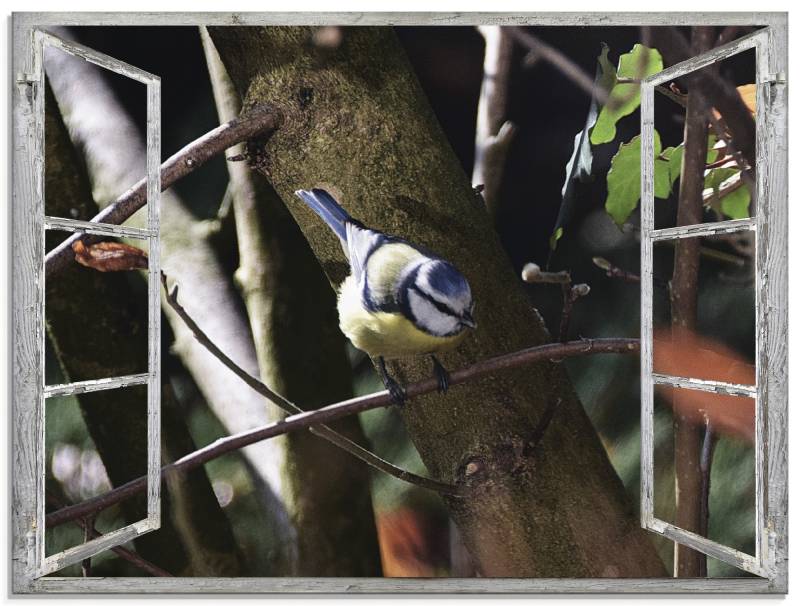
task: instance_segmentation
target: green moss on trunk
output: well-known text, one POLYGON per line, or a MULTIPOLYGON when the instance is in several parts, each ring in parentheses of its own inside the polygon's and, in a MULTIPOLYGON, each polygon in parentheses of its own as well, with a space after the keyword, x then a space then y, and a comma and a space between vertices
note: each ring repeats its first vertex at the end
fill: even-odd
MULTIPOLYGON (((348 270, 336 237, 293 195, 294 190, 324 184, 338 192, 347 211, 369 226, 408 238, 452 260, 468 277, 476 297, 478 329, 459 350, 441 358, 451 369, 490 356, 544 343, 548 337, 540 317, 524 295, 519 280, 445 138, 391 28, 346 28, 342 46, 334 52, 314 48, 309 28, 218 27, 209 30, 227 68, 247 104, 268 103, 281 111, 285 120, 277 133, 262 146, 259 166, 291 211, 332 283, 339 284, 348 270)), ((405 423, 427 467, 438 479, 469 484, 474 489, 468 499, 448 499, 448 506, 482 575, 533 577, 653 576, 664 574, 663 566, 635 514, 597 436, 561 367, 542 364, 454 387, 446 396, 434 394, 411 401, 404 410, 405 423), (549 401, 561 402, 541 445, 533 451, 525 447, 549 401)), ((392 369, 404 382, 431 376, 427 358, 392 363, 392 369)))

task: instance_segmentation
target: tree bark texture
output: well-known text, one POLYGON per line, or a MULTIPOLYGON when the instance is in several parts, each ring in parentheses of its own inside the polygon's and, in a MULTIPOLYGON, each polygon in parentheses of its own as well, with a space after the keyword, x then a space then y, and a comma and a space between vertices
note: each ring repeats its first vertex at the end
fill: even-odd
MULTIPOLYGON (((702 195, 704 187, 704 171, 706 162, 708 134, 707 102, 697 88, 697 82, 705 76, 702 70, 688 80, 689 86, 685 118, 684 141, 684 155, 681 174, 676 226, 703 223, 702 195)), ((701 453, 705 427, 684 415, 676 415, 673 420, 676 506, 675 525, 699 534, 703 531, 701 453)), ((675 242, 673 273, 670 288, 673 339, 681 339, 695 330, 697 318, 697 304, 701 238, 683 238, 675 242)), ((674 575, 678 577, 702 577, 707 575, 706 555, 675 542, 674 553, 674 575)), ((700 54, 712 47, 714 27, 693 27, 692 32, 692 54, 700 54)), ((682 407, 673 406, 673 410, 682 410, 682 407)))
MULTIPOLYGON (((72 263, 69 268, 46 284, 46 316, 48 333, 63 370, 71 382, 147 371, 147 309, 144 297, 134 297, 130 282, 140 278, 119 273, 103 273, 72 263)), ((160 530, 139 537, 135 542, 138 554, 176 575, 230 576, 243 573, 230 525, 219 505, 204 470, 200 468, 189 472, 162 492, 162 525, 160 530)), ((147 443, 146 386, 87 393, 77 396, 85 422, 113 485, 118 486, 146 473, 147 443)), ((45 197, 48 214, 88 220, 97 213, 85 167, 72 144, 49 86, 46 100, 45 197)), ((167 463, 193 451, 196 447, 181 417, 169 382, 162 384, 162 456, 167 463)), ((123 512, 130 524, 146 517, 146 500, 142 497, 122 503, 123 512)))
MULTIPOLYGON (((341 46, 335 51, 313 47, 310 28, 215 27, 208 30, 245 104, 268 103, 284 114, 282 126, 270 140, 250 144, 257 167, 270 181, 299 224, 332 284, 339 284, 347 274, 347 265, 336 237, 293 194, 294 190, 323 184, 336 191, 348 212, 369 226, 410 239, 453 261, 468 277, 476 297, 478 329, 459 350, 441 357, 451 369, 493 354, 509 352, 549 340, 541 318, 528 301, 514 271, 439 126, 391 28, 346 28, 341 46)), ((452 388, 447 395, 433 394, 410 401, 402 411, 407 428, 429 471, 438 479, 466 485, 472 494, 466 498, 447 498, 447 505, 482 576, 524 577, 662 576, 665 571, 646 533, 640 528, 635 514, 591 424, 560 365, 544 364, 452 388), (537 448, 529 443, 545 408, 553 400, 560 402, 554 420, 537 448)), ((404 382, 431 376, 430 361, 421 357, 390 363, 391 370, 404 382)))
MULTIPOLYGON (((269 183, 245 162, 228 162, 228 166, 239 253, 239 267, 235 275, 245 301, 256 348, 261 379, 273 390, 307 409, 352 397, 352 373, 346 354, 344 338, 337 327, 334 293, 299 228, 269 183)), ((297 532, 298 558, 296 574, 300 576, 381 576, 381 564, 371 497, 369 468, 351 455, 309 432, 294 432, 281 439, 284 454, 285 501, 297 532)), ((203 32, 203 41, 221 123, 236 118, 242 103, 209 37, 203 32)), ((365 446, 366 440, 357 417, 353 416, 334 425, 335 430, 365 446)), ((243 143, 230 150, 228 155, 245 152, 243 143)))

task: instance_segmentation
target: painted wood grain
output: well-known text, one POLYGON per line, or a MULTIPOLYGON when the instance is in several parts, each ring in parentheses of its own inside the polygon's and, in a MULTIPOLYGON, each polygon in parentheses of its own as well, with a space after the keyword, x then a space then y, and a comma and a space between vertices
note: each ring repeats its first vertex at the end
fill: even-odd
POLYGON ((756 386, 729 383, 725 382, 682 377, 653 373, 652 377, 654 384, 695 390, 713 393, 724 394, 736 396, 751 397, 756 397, 756 386))
POLYGON ((76 382, 62 384, 50 385, 44 386, 44 397, 49 398, 59 396, 71 395, 126 387, 145 384, 149 381, 150 377, 148 373, 76 382))
POLYGON ((106 224, 95 222, 48 216, 44 218, 44 225, 45 229, 94 234, 103 236, 126 237, 141 239, 148 239, 159 234, 157 231, 121 225, 106 224))

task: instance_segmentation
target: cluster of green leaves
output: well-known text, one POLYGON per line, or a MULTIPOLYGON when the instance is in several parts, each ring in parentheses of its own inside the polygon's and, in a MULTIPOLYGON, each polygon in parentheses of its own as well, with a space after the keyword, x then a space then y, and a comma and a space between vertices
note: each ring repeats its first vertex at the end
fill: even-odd
POLYGON ((584 127, 575 137, 573 153, 566 167, 566 177, 562 192, 562 201, 557 221, 550 239, 550 246, 553 251, 564 231, 564 225, 571 215, 576 203, 575 185, 579 182, 585 182, 591 178, 593 161, 592 146, 610 142, 616 137, 616 125, 619 120, 635 111, 640 103, 639 84, 629 80, 650 76, 664 68, 660 53, 637 43, 630 52, 621 56, 617 68, 608 60, 609 48, 603 43, 597 62, 595 81, 595 95, 592 100, 584 127), (606 98, 601 108, 597 101, 597 96, 606 98))
MULTIPOLYGON (((557 221, 550 239, 550 249, 555 250, 558 240, 563 236, 565 224, 576 206, 575 185, 590 179, 593 173, 593 147, 613 142, 617 136, 617 122, 638 109, 641 102, 639 81, 663 70, 663 61, 659 51, 637 43, 629 53, 621 55, 616 69, 608 58, 609 49, 604 43, 596 64, 595 91, 603 91, 607 97, 601 108, 593 98, 583 130, 576 135, 572 156, 566 166, 566 178, 562 191, 562 201, 557 221)), ((607 194, 605 209, 618 226, 624 224, 637 207, 640 199, 641 173, 641 135, 636 135, 629 141, 620 143, 607 174, 607 194)), ((731 187, 741 176, 741 171, 733 162, 707 170, 705 181, 707 204, 722 217, 735 219, 749 217, 750 192, 748 187, 731 187)), ((680 175, 683 156, 683 143, 674 147, 662 148, 660 134, 654 131, 654 194, 656 198, 668 199, 680 175)), ((712 133, 709 137, 708 163, 717 162, 725 152, 716 148, 717 139, 712 133)))

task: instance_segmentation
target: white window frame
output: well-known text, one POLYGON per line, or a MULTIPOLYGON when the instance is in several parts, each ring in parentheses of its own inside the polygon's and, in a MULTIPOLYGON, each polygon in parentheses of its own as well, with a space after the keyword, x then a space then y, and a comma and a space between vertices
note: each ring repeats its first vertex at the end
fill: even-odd
POLYGON ((786 78, 775 71, 771 28, 766 28, 675 65, 644 80, 641 85, 642 178, 641 183, 641 438, 641 521, 643 527, 752 574, 771 580, 785 574, 778 556, 778 537, 785 523, 785 479, 780 474, 785 461, 787 407, 785 365, 786 306, 785 289, 786 261, 786 207, 780 147, 785 148, 785 113, 780 110, 785 97, 773 94, 773 88, 786 78), (729 220, 654 230, 654 93, 655 87, 751 49, 756 49, 756 151, 755 216, 747 219, 729 220), (752 231, 756 240, 755 302, 756 348, 756 385, 742 385, 655 373, 653 367, 653 242, 752 231), (654 388, 656 384, 755 399, 755 555, 747 554, 657 518, 654 512, 654 388))
POLYGON ((13 282, 14 286, 14 379, 13 458, 14 462, 13 585, 14 593, 254 593, 384 593, 403 592, 426 593, 605 593, 785 593, 787 589, 787 502, 786 413, 787 225, 786 89, 784 80, 787 67, 787 13, 777 13, 451 13, 174 13, 18 13, 13 15, 13 73, 18 74, 13 96, 14 118, 13 282), (41 326, 30 312, 43 283, 40 271, 42 218, 31 213, 42 208, 33 205, 42 182, 32 167, 38 160, 28 100, 31 96, 29 37, 32 29, 58 25, 220 26, 231 25, 431 25, 630 26, 733 25, 770 27, 769 71, 776 79, 759 87, 762 99, 768 90, 770 131, 758 147, 771 153, 768 175, 770 220, 760 233, 759 258, 770 258, 767 286, 759 292, 760 310, 770 309, 762 341, 770 350, 769 365, 760 364, 758 383, 769 394, 769 406, 761 409, 766 418, 766 435, 759 436, 769 447, 768 468, 764 473, 769 499, 765 506, 770 527, 769 548, 774 557, 775 577, 679 579, 675 578, 498 579, 288 578, 69 578, 47 577, 32 580, 25 570, 35 546, 30 531, 38 521, 23 497, 33 494, 38 459, 30 450, 38 423, 32 403, 40 400, 42 387, 39 377, 42 352, 41 326))
POLYGON ((23 575, 30 582, 160 528, 160 320, 159 206, 160 202, 160 77, 38 28, 31 30, 32 45, 31 70, 17 77, 17 84, 25 89, 24 123, 16 125, 25 131, 23 142, 29 146, 34 170, 26 178, 28 200, 14 199, 14 226, 19 230, 21 222, 26 222, 25 230, 31 237, 15 267, 36 278, 24 284, 15 281, 15 291, 35 313, 15 316, 17 336, 26 339, 35 337, 30 357, 15 357, 15 372, 22 371, 28 398, 15 400, 15 422, 22 421, 26 427, 15 426, 30 436, 30 442, 16 448, 15 495, 16 514, 23 523, 27 554, 23 575), (147 223, 145 229, 44 215, 45 83, 44 56, 45 48, 53 48, 144 84, 147 92, 147 223), (120 388, 136 385, 147 385, 147 514, 145 518, 50 556, 45 556, 45 412, 48 398, 120 388), (48 230, 133 238, 146 242, 148 249, 148 368, 147 373, 54 385, 45 384, 45 296, 45 235, 48 230), (22 361, 24 368, 16 366, 22 361))

